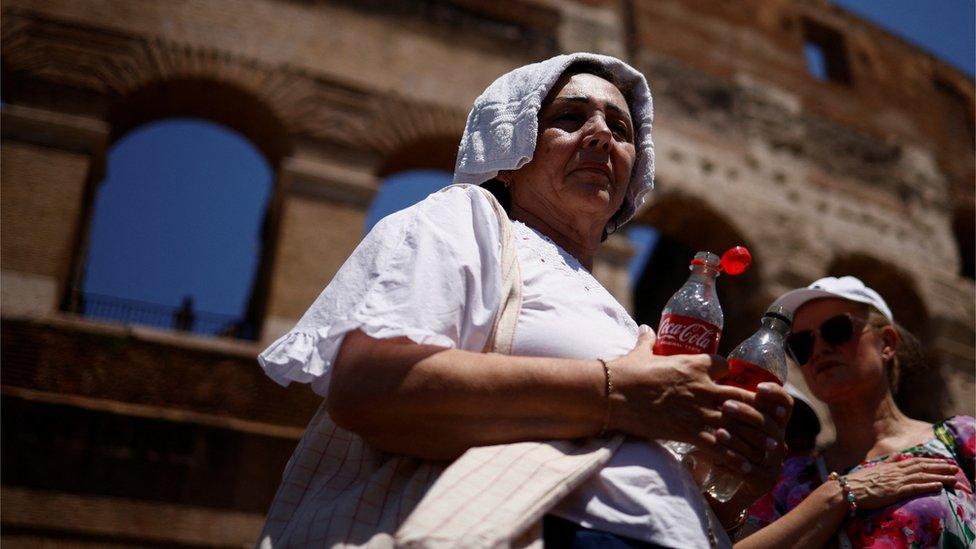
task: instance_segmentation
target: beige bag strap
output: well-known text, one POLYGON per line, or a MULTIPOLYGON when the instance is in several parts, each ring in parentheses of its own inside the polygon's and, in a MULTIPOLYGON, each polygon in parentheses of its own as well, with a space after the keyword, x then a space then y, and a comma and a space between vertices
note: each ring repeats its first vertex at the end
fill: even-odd
POLYGON ((489 337, 484 348, 484 352, 494 352, 502 354, 511 354, 514 341, 515 330, 522 303, 522 282, 516 247, 513 241, 513 232, 512 223, 503 207, 491 193, 482 187, 475 187, 488 196, 498 219, 501 245, 502 298, 499 310, 495 317, 489 337))
MULTIPOLYGON (((538 545, 539 529, 533 529, 547 511, 606 463, 625 438, 620 434, 609 437, 572 441, 568 440, 538 441, 496 445, 470 449, 448 467, 397 531, 396 542, 398 546, 419 547, 508 547, 518 542, 538 545)), ((502 245, 503 301, 485 351, 511 354, 516 322, 521 308, 522 284, 512 232, 512 224, 500 204, 492 195, 491 200, 498 214, 502 245)))

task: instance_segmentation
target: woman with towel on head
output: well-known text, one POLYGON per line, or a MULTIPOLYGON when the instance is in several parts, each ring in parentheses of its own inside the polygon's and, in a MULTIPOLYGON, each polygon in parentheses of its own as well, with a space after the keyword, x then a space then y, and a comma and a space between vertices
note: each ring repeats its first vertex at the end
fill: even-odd
POLYGON ((505 546, 532 532, 502 532, 509 522, 544 520, 544 540, 552 546, 703 547, 729 542, 687 471, 655 439, 668 439, 696 443, 720 467, 738 472, 771 469, 773 479, 784 454, 783 429, 793 401, 775 384, 756 394, 712 382, 726 370, 724 359, 706 355, 653 357, 653 331, 637 324, 590 272, 600 243, 632 217, 653 185, 652 102, 644 76, 613 57, 579 53, 521 67, 499 78, 474 102, 459 149, 453 185, 382 221, 371 231, 298 324, 259 357, 263 368, 278 383, 306 382, 326 399, 289 463, 261 538, 264 545, 453 545, 505 546), (548 458, 527 467, 532 452, 504 464, 502 449, 521 448, 522 441, 535 451, 554 451, 573 464, 552 473, 548 458), (482 491, 497 499, 490 504, 467 502, 460 486, 474 477, 488 479, 482 491), (473 455, 487 455, 494 475, 450 475, 473 455), (426 505, 440 508, 436 520, 417 516, 426 505), (536 491, 544 472, 564 476, 536 491), (426 540, 412 532, 431 526, 426 540), (442 529, 461 533, 448 541, 442 529))
POLYGON ((974 471, 974 418, 960 415, 932 424, 911 419, 899 410, 893 397, 901 367, 921 357, 916 339, 895 323, 891 311, 880 295, 853 276, 822 278, 806 288, 787 293, 775 302, 795 312, 787 347, 813 394, 828 405, 836 430, 836 440, 824 450, 788 458, 775 488, 750 508, 737 547, 924 547, 961 548, 974 546, 976 517, 973 493, 974 471))

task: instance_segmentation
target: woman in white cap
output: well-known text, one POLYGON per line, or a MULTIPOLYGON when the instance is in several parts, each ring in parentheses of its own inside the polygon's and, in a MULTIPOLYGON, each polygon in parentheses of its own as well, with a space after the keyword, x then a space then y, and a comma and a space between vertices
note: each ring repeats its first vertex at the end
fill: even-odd
POLYGON ((818 452, 788 458, 775 488, 749 509, 746 524, 735 547, 973 547, 974 537, 974 419, 966 415, 949 418, 934 425, 909 418, 897 407, 893 396, 905 355, 901 350, 918 342, 895 323, 890 309, 880 295, 853 276, 829 277, 783 295, 776 303, 795 311, 792 332, 787 340, 788 353, 799 366, 812 393, 828 405, 836 430, 836 441, 818 452))
MULTIPOLYGON (((545 536, 553 544, 695 547, 729 543, 691 478, 656 439, 687 441, 698 445, 718 466, 741 473, 779 465, 784 454, 783 429, 792 399, 775 385, 756 394, 711 382, 726 369, 720 356, 653 357, 651 329, 637 326, 626 311, 590 273, 600 242, 632 217, 653 184, 652 110, 650 92, 642 74, 613 57, 574 53, 523 67, 500 77, 474 102, 460 146, 454 180, 457 184, 379 222, 294 329, 259 356, 266 373, 280 383, 305 382, 326 398, 290 462, 262 533, 262 543, 275 546, 409 543, 414 508, 446 463, 473 447, 530 441, 597 439, 594 470, 567 469, 566 481, 526 507, 525 516, 539 518, 548 511, 545 536)), ((508 545, 507 534, 481 530, 486 505, 467 505, 448 490, 446 525, 474 516, 476 534, 443 545, 508 545)), ((485 487, 493 491, 526 467, 515 461, 485 487)), ((522 496, 517 489, 495 501, 500 512, 512 508, 522 496)))

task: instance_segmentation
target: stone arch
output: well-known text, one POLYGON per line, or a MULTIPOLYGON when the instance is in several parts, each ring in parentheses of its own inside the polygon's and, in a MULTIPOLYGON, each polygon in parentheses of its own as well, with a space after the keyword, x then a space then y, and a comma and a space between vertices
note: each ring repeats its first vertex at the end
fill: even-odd
MULTIPOLYGON (((687 265, 695 251, 706 250, 720 254, 734 245, 745 245, 754 255, 754 263, 761 263, 760 252, 750 245, 742 232, 724 216, 696 197, 679 191, 672 191, 656 195, 651 203, 639 213, 634 222, 654 227, 660 235, 654 251, 642 273, 634 283, 634 313, 637 320, 656 328, 661 311, 667 300, 684 282, 688 275, 687 265)), ((758 268, 752 267, 741 275, 719 277, 718 292, 725 316, 725 325, 719 351, 725 354, 756 330, 762 314, 771 301, 764 291, 758 268)))
MULTIPOLYGON (((273 170, 271 194, 261 224, 261 251, 242 326, 234 336, 250 339, 259 339, 268 300, 272 261, 274 257, 282 189, 278 183, 280 163, 291 153, 291 137, 286 124, 262 97, 233 83, 201 77, 179 77, 157 80, 133 89, 112 101, 107 112, 111 145, 132 130, 150 122, 177 117, 199 118, 209 120, 237 131, 253 143, 264 156, 273 170)), ((78 296, 88 249, 90 229, 96 188, 104 177, 105 158, 95 158, 89 176, 87 196, 72 263, 72 275, 62 300, 62 308, 73 311, 79 310, 78 296)))
POLYGON ((286 126, 270 105, 258 96, 231 83, 205 78, 181 78, 155 81, 133 90, 113 103, 107 116, 111 127, 111 142, 115 141, 135 128, 149 122, 170 117, 186 117, 207 119, 238 131, 256 145, 276 170, 282 159, 290 153, 292 145, 286 126))
POLYGON ((453 108, 408 100, 394 95, 374 97, 371 101, 369 131, 364 135, 366 144, 384 159, 378 167, 378 175, 383 176, 407 169, 428 168, 453 171, 459 143, 465 126, 465 113, 453 108))
POLYGON ((920 364, 903 364, 895 398, 901 409, 913 418, 935 421, 943 417, 942 408, 949 402, 945 382, 938 361, 928 343, 933 337, 928 309, 918 290, 913 276, 894 265, 866 254, 853 253, 835 257, 827 268, 827 275, 832 276, 852 275, 858 277, 882 296, 892 311, 895 320, 919 339, 924 357, 920 364))
POLYGON ((894 265, 866 254, 852 253, 835 257, 828 266, 827 276, 853 275, 861 279, 866 284, 880 293, 891 309, 895 319, 907 329, 920 338, 928 336, 928 310, 911 275, 894 265))
POLYGON ((386 154, 377 171, 379 177, 384 178, 393 174, 409 170, 424 169, 442 170, 452 174, 455 164, 459 139, 452 136, 440 136, 438 137, 422 137, 398 147, 386 154))

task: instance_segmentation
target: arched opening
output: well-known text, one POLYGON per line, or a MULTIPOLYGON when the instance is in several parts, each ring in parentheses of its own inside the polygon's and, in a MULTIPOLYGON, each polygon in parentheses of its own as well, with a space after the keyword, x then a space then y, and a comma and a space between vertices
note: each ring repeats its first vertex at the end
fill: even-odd
POLYGON ((959 252, 960 264, 960 275, 972 279, 976 278, 976 210, 971 202, 967 205, 961 205, 956 208, 953 215, 953 231, 959 252))
MULTIPOLYGON (((653 240, 653 249, 647 252, 646 263, 633 280, 634 320, 657 329, 661 312, 665 304, 687 279, 689 262, 697 251, 707 250, 719 254, 736 245, 743 245, 751 249, 743 236, 721 216, 694 198, 676 192, 658 197, 637 219, 633 231, 646 231, 645 227, 652 227, 658 233, 650 237, 640 236, 642 240, 653 240)), ((761 285, 757 269, 753 267, 740 276, 721 276, 717 283, 719 299, 724 312, 725 323, 718 352, 725 354, 754 332, 769 301, 760 289, 761 285)))
POLYGON ((929 315, 910 275, 885 262, 863 254, 851 254, 835 258, 830 264, 827 274, 831 276, 853 275, 878 292, 889 306, 896 321, 918 338, 921 344, 924 359, 918 363, 902 364, 895 399, 901 409, 914 418, 930 421, 935 421, 943 417, 941 408, 948 400, 943 375, 926 342, 931 338, 929 315))
POLYGON ((152 83, 119 100, 110 110, 113 143, 106 157, 104 179, 100 170, 92 170, 84 220, 75 254, 72 282, 65 292, 63 308, 92 317, 183 330, 199 334, 258 339, 264 313, 277 224, 278 189, 275 184, 277 167, 291 149, 286 130, 270 109, 256 97, 226 83, 202 80, 176 80, 152 83))
POLYGON ((421 201, 430 194, 450 184, 456 157, 458 138, 443 136, 417 138, 401 146, 386 156, 376 174, 383 179, 379 191, 368 209, 364 233, 368 233, 377 222, 386 216, 421 201))
POLYGON ((422 200, 432 193, 450 184, 452 180, 452 174, 446 171, 426 169, 414 169, 392 174, 385 178, 367 213, 364 233, 368 233, 376 223, 386 216, 410 206, 422 200))
POLYGON ((242 136, 225 127, 202 119, 164 119, 138 127, 117 141, 108 154, 107 171, 94 200, 84 272, 76 309, 88 317, 181 330, 201 334, 253 338, 257 329, 246 316, 260 257, 261 224, 272 189, 272 170, 258 150, 242 136))

